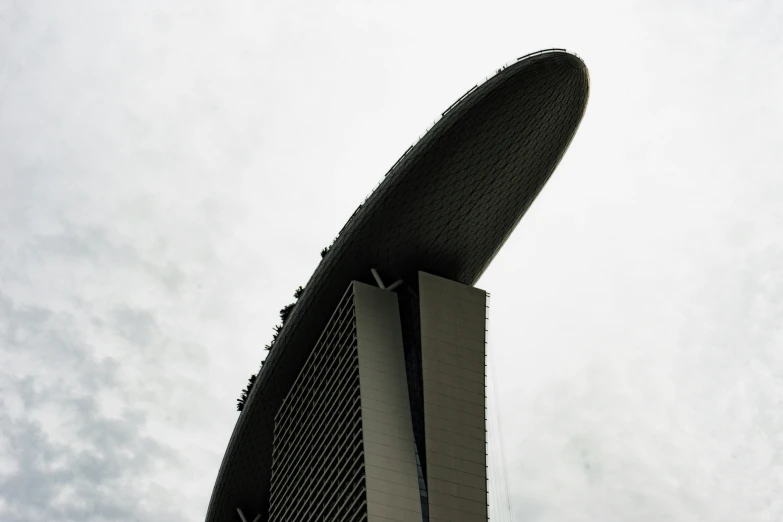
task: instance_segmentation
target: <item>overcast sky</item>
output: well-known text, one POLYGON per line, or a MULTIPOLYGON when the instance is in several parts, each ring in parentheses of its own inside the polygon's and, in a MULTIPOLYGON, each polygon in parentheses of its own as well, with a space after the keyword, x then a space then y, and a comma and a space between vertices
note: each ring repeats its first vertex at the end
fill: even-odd
POLYGON ((490 500, 495 520, 528 521, 777 521, 783 519, 783 107, 783 3, 778 1, 532 2, 401 1, 0 0, 0 521, 202 521, 226 444, 236 421, 235 400, 263 355, 281 308, 309 278, 324 248, 392 164, 455 99, 506 62, 541 48, 564 47, 584 58, 592 77, 586 117, 559 169, 478 285, 491 293, 490 326, 493 373, 493 445, 503 438, 505 467, 493 458, 490 500))

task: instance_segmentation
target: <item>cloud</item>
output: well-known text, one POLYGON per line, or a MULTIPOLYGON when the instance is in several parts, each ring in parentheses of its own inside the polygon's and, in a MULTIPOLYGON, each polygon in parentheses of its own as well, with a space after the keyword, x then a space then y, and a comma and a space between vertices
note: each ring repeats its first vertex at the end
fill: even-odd
POLYGON ((0 473, 0 489, 4 498, 2 518, 9 521, 41 519, 68 520, 153 520, 177 516, 165 505, 146 506, 138 501, 147 494, 135 478, 162 466, 176 466, 178 456, 174 450, 144 434, 146 415, 121 397, 122 385, 116 361, 95 358, 91 348, 74 328, 74 318, 66 313, 54 313, 40 308, 18 306, 4 294, 0 298, 0 329, 3 333, 3 370, 0 374, 0 423, 3 427, 4 464, 0 473), (109 412, 100 405, 101 397, 113 393, 118 407, 109 412))
POLYGON ((144 347, 149 346, 159 330, 157 323, 154 316, 150 311, 144 310, 136 310, 125 307, 121 307, 114 311, 114 317, 115 327, 120 335, 127 340, 135 345, 144 347))

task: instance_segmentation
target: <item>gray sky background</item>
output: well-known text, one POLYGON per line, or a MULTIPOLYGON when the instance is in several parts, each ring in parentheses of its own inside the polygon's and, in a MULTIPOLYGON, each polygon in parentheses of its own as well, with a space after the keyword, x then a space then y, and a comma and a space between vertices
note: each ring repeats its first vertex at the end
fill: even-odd
MULTIPOLYGON (((491 292, 491 343, 500 423, 511 510, 516 521, 775 521, 783 519, 783 109, 783 3, 775 1, 539 2, 207 1, 0 0, 0 520, 121 521, 202 520, 226 443, 236 421, 235 400, 262 357, 280 309, 313 271, 325 246, 390 166, 457 97, 506 62, 538 49, 563 46, 582 56, 591 71, 591 97, 583 124, 559 169, 478 286, 491 292)), ((491 496, 496 520, 508 519, 508 501, 491 496)))

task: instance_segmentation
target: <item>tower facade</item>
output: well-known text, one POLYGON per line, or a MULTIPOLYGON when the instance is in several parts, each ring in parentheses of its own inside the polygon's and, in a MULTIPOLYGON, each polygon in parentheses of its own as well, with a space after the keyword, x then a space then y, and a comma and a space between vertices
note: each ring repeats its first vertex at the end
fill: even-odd
POLYGON ((487 518, 486 486, 484 349, 486 294, 481 290, 420 272, 417 288, 401 284, 396 292, 354 281, 348 287, 275 416, 269 521, 322 521, 349 522, 372 521, 485 522, 487 518), (400 318, 406 314, 410 318, 404 325, 400 318), (415 431, 423 435, 416 442, 415 431))
POLYGON ((321 258, 286 319, 245 400, 218 473, 206 517, 207 522, 332 521, 348 520, 469 522, 487 519, 484 378, 486 294, 474 286, 556 169, 578 128, 589 96, 589 74, 582 60, 562 49, 549 49, 520 57, 468 91, 442 113, 442 117, 389 169, 373 192, 356 209, 321 258), (382 276, 396 282, 386 289, 382 276))

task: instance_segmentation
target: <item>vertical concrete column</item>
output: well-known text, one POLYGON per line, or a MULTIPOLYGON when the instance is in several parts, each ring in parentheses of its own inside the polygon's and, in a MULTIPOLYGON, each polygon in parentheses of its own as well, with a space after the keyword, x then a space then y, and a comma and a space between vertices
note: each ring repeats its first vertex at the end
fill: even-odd
POLYGON ((419 280, 423 389, 429 511, 431 522, 487 522, 485 401, 485 339, 486 291, 425 273, 419 271, 419 280))
POLYGON ((363 439, 364 443, 368 522, 400 521, 400 522, 422 521, 413 432, 409 401, 397 294, 358 282, 354 283, 357 342, 358 346, 363 439))

